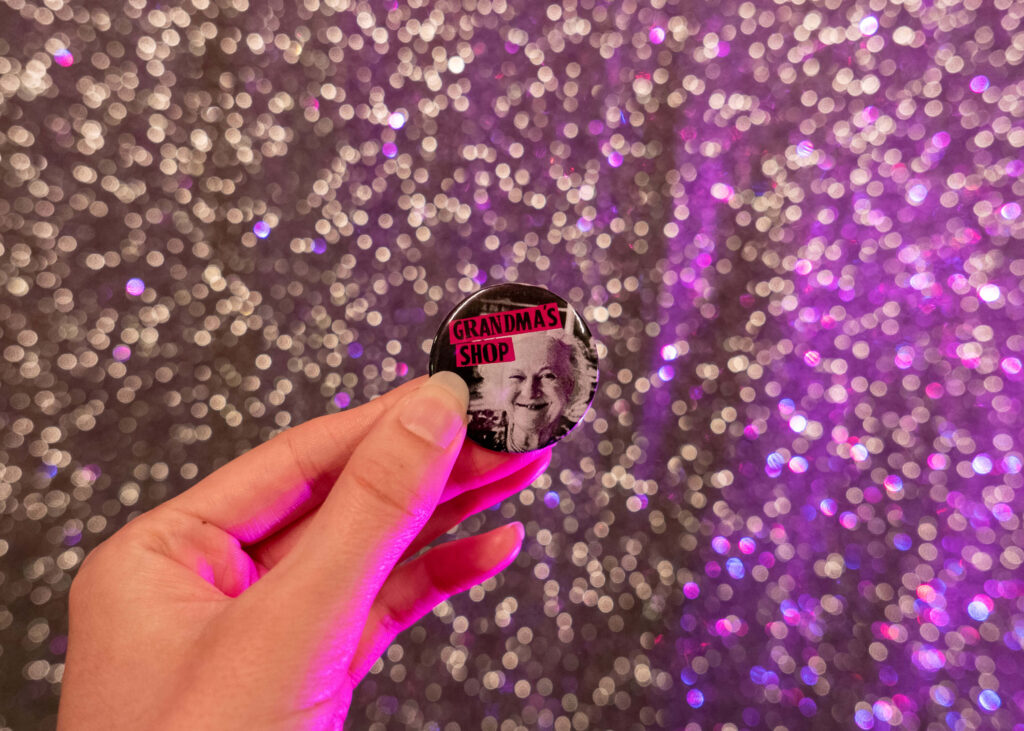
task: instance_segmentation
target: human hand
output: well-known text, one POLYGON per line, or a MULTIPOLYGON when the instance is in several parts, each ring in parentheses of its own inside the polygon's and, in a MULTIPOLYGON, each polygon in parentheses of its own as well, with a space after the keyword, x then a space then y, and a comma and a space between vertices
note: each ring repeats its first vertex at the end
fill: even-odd
POLYGON ((468 392, 456 375, 441 372, 429 380, 420 378, 360 407, 311 420, 283 433, 227 464, 196 485, 132 521, 88 555, 71 586, 69 646, 58 721, 61 731, 135 729, 341 729, 355 687, 396 635, 443 600, 495 575, 518 555, 524 529, 517 523, 441 545, 410 559, 418 551, 466 517, 524 488, 549 465, 550 451, 501 455, 464 440, 468 392))

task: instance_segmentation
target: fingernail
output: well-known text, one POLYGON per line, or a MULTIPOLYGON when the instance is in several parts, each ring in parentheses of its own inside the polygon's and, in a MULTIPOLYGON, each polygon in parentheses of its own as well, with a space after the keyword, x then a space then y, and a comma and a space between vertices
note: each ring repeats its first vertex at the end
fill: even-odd
POLYGON ((514 544, 521 544, 525 536, 525 528, 521 522, 517 521, 507 525, 509 525, 509 530, 512 531, 514 539, 514 544))
POLYGON ((432 376, 424 386, 411 395, 402 409, 399 419, 406 429, 441 448, 447 448, 463 428, 466 422, 465 418, 469 397, 468 388, 463 380, 453 372, 443 371, 432 376))
POLYGON ((504 526, 500 531, 499 551, 505 556, 504 561, 509 563, 517 557, 521 549, 523 540, 525 536, 525 530, 522 523, 517 521, 504 526))

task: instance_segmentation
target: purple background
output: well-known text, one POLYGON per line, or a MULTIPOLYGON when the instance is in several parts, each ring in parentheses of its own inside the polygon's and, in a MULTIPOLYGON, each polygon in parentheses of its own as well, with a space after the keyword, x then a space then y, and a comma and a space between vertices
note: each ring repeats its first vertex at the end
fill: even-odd
POLYGON ((400 638, 355 694, 351 729, 1000 729, 1024 728, 1021 653, 1024 636, 1021 419, 1024 199, 1024 39, 1020 7, 1006 2, 569 2, 553 4, 475 0, 423 4, 320 1, 46 4, 7 0, 0 13, 0 726, 53 727, 66 645, 66 591, 83 554, 126 522, 291 424, 362 402, 426 370, 429 341, 446 312, 479 286, 512 280, 549 287, 578 308, 601 343, 601 386, 586 423, 557 447, 549 472, 520 496, 463 524, 460 536, 518 519, 528 527, 523 554, 498 578, 445 604, 400 638))

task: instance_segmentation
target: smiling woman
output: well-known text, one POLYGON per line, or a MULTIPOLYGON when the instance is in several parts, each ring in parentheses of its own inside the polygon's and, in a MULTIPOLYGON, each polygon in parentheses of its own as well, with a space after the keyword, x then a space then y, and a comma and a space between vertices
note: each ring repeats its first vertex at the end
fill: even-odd
POLYGON ((514 362, 478 366, 484 398, 499 407, 501 416, 492 431, 493 447, 512 452, 531 451, 555 442, 571 430, 578 420, 566 414, 579 398, 587 398, 590 389, 578 388, 587 382, 582 356, 573 338, 560 330, 552 334, 545 332, 513 337, 513 346, 517 357, 514 362))

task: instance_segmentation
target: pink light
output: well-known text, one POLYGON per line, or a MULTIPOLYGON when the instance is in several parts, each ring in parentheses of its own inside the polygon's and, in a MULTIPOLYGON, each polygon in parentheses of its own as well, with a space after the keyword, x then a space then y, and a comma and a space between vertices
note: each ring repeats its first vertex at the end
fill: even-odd
POLYGON ((895 358, 895 365, 901 369, 907 369, 911 367, 915 356, 915 352, 913 348, 909 346, 901 346, 897 351, 895 358))

